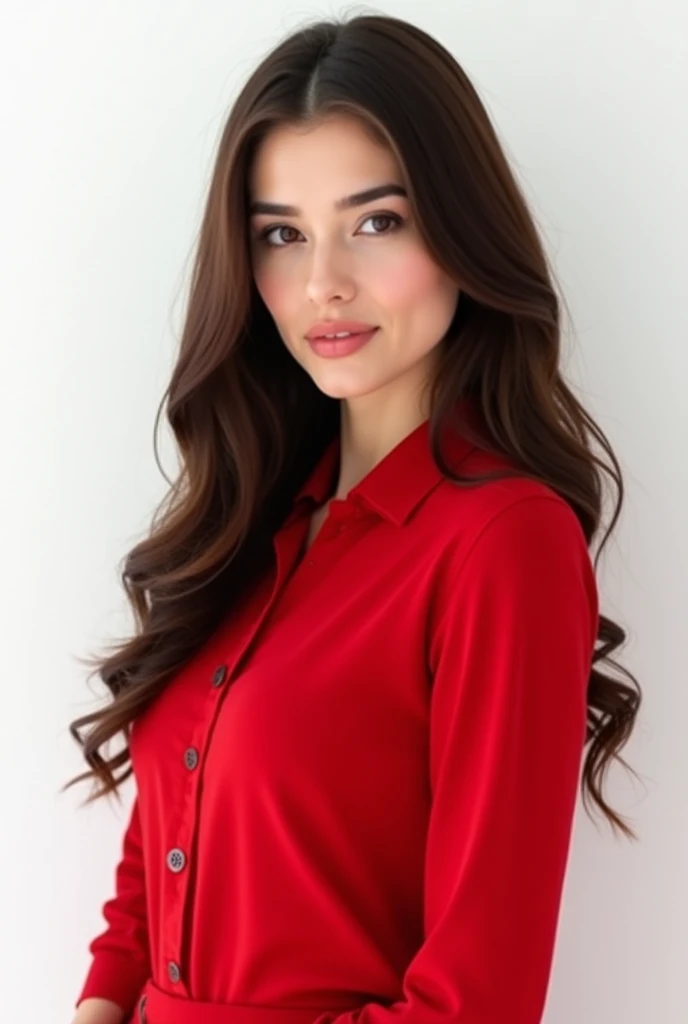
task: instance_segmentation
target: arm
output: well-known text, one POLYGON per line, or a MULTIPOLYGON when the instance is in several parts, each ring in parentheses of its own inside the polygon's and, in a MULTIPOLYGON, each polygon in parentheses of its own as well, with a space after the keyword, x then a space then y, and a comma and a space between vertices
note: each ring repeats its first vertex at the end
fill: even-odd
POLYGON ((429 763, 432 804, 426 845, 424 940, 402 978, 404 997, 391 1005, 369 1002, 348 1012, 319 1014, 312 1024, 539 1024, 545 1003, 583 755, 587 712, 586 694, 597 627, 597 590, 584 535, 573 511, 555 498, 533 496, 516 501, 489 521, 464 558, 452 553, 429 639, 432 680, 429 763))
POLYGON ((133 1010, 137 996, 150 974, 150 966, 146 909, 146 897, 139 802, 137 794, 134 801, 123 839, 122 855, 115 872, 115 894, 103 904, 102 914, 108 926, 91 941, 89 948, 93 958, 75 1005, 78 1009, 77 1020, 97 1024, 119 1024, 114 1018, 115 1008, 92 1005, 92 1000, 114 1003, 121 1011, 120 1020, 133 1010))

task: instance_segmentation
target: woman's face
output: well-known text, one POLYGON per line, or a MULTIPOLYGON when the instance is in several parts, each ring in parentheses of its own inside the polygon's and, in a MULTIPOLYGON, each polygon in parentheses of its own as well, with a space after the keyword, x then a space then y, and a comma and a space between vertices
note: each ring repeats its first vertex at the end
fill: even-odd
POLYGON ((280 126, 265 137, 257 149, 250 176, 250 251, 255 284, 289 352, 325 394, 350 401, 374 391, 403 398, 424 385, 440 352, 438 346, 453 318, 459 295, 458 287, 432 259, 411 216, 410 204, 405 195, 389 194, 346 209, 336 205, 344 197, 389 183, 403 188, 401 172, 393 153, 375 142, 356 119, 340 116, 308 129, 280 126), (317 320, 350 319, 378 327, 370 341, 355 352, 333 358, 318 353, 304 336, 317 320), (291 214, 252 212, 256 203, 288 204, 296 209, 291 214))

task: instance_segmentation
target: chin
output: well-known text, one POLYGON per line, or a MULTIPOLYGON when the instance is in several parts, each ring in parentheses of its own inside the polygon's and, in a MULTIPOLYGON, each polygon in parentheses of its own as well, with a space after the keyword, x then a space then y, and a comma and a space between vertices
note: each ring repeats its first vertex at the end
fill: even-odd
POLYGON ((366 380, 361 380, 360 375, 338 371, 333 367, 331 373, 310 373, 311 378, 320 391, 333 399, 348 400, 364 396, 379 389, 385 382, 366 380))
POLYGON ((388 379, 382 379, 376 374, 372 365, 365 366, 360 362, 356 367, 352 362, 357 356, 328 359, 320 358, 310 350, 306 351, 291 349, 291 354, 319 390, 330 398, 339 400, 352 399, 369 394, 377 390, 388 382, 388 379))

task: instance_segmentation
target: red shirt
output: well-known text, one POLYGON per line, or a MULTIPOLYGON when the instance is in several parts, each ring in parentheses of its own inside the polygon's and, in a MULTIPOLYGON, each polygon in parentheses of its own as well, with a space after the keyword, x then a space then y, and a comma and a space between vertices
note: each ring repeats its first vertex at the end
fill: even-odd
MULTIPOLYGON (((112 895, 102 908, 107 928, 90 942, 92 961, 77 1003, 90 995, 114 999, 130 1013, 143 993, 149 1024, 528 1024, 541 1021, 549 980, 585 741, 588 681, 598 622, 597 585, 583 530, 570 506, 545 484, 520 478, 461 489, 444 479, 432 462, 427 421, 406 437, 342 500, 334 500, 311 549, 302 553, 311 512, 332 494, 337 482, 339 438, 331 443, 274 540, 275 565, 134 724, 130 746, 137 788, 112 895)), ((468 472, 508 465, 453 436, 450 461, 468 472)))

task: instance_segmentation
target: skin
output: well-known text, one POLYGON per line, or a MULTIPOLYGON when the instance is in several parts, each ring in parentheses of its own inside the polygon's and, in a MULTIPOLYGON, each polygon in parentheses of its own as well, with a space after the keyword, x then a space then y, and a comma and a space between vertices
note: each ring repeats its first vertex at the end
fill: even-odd
POLYGON ((122 1024, 125 1017, 124 1010, 116 1003, 107 999, 95 998, 87 998, 81 1003, 71 1024, 122 1024))
POLYGON ((433 260, 413 219, 409 198, 391 194, 352 208, 338 209, 335 204, 342 197, 390 182, 403 187, 402 171, 391 149, 376 142, 355 117, 335 116, 312 127, 278 126, 259 145, 249 175, 249 237, 251 264, 256 286, 289 352, 325 394, 341 400, 341 447, 340 474, 334 498, 343 498, 381 459, 429 416, 425 388, 440 353, 440 343, 456 310, 460 289, 433 260), (329 360, 316 353, 304 336, 315 321, 336 317, 354 319, 380 327, 368 345, 347 356, 329 360), (300 209, 299 215, 250 213, 254 201, 288 204, 300 209), (267 240, 259 237, 269 227, 267 240))

